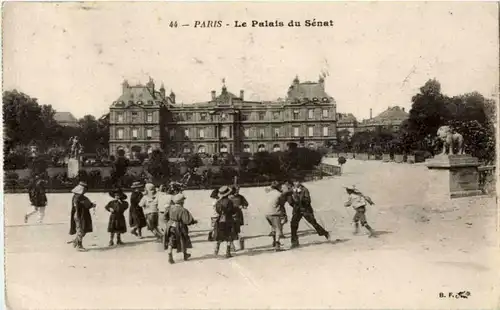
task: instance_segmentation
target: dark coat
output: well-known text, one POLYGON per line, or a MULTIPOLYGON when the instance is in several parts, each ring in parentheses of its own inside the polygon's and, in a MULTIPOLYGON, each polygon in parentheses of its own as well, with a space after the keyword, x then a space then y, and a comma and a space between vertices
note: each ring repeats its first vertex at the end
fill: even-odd
POLYGON ((171 242, 173 247, 179 252, 185 252, 185 249, 192 248, 192 244, 191 240, 189 236, 189 231, 188 226, 196 223, 196 222, 190 212, 182 206, 174 204, 169 207, 165 213, 165 217, 167 221, 165 233, 164 244, 165 250, 168 246, 168 243, 171 242))
POLYGON ((300 184, 299 189, 301 191, 297 191, 294 189, 292 196, 293 205, 292 203, 294 213, 300 212, 301 213, 313 213, 313 210, 311 204, 311 199, 309 190, 304 186, 300 184))
POLYGON ((244 224, 244 216, 242 210, 244 208, 248 207, 248 202, 245 198, 245 197, 239 194, 234 194, 236 195, 231 195, 230 198, 236 210, 234 217, 235 222, 239 225, 237 225, 238 234, 240 231, 239 226, 245 225, 244 224))
POLYGON ((47 204, 47 200, 46 193, 43 180, 38 180, 31 182, 28 188, 30 203, 35 207, 45 207, 47 204))
POLYGON ((234 206, 233 202, 227 197, 223 197, 216 202, 215 207, 215 211, 217 212, 218 216, 214 226, 214 236, 213 236, 216 241, 232 241, 237 239, 237 232, 235 226, 234 216, 237 210, 234 206))
POLYGON ((146 226, 146 219, 142 208, 138 206, 143 196, 143 193, 139 192, 133 192, 131 195, 130 199, 129 220, 129 224, 131 227, 135 227, 142 228, 146 226))
POLYGON ((127 231, 126 220, 124 214, 128 206, 128 202, 116 200, 112 200, 104 207, 110 214, 108 225, 108 232, 113 233, 124 233, 127 231))
POLYGON ((70 220, 70 230, 69 234, 72 235, 76 234, 77 226, 75 220, 75 214, 80 226, 82 233, 88 233, 93 231, 92 224, 92 219, 90 213, 90 209, 94 207, 93 203, 91 203, 89 199, 83 195, 78 194, 74 194, 72 201, 72 206, 70 220))

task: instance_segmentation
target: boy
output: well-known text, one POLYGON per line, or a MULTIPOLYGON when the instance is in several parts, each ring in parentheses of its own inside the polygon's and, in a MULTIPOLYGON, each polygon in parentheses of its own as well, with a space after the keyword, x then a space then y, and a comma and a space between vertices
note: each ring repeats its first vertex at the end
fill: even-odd
POLYGON ((366 213, 366 204, 374 205, 373 201, 369 197, 365 196, 358 190, 353 186, 351 187, 345 187, 349 197, 347 202, 344 203, 345 207, 353 207, 356 212, 354 216, 353 221, 355 225, 355 229, 354 234, 359 233, 359 223, 368 230, 370 234, 369 237, 376 237, 376 233, 370 226, 367 222, 365 213, 366 213))

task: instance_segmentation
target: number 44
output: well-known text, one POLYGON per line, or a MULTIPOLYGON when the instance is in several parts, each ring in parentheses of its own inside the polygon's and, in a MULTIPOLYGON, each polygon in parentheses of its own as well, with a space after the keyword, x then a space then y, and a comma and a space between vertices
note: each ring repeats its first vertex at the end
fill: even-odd
POLYGON ((178 26, 178 22, 176 21, 171 21, 169 25, 171 28, 177 28, 178 26))

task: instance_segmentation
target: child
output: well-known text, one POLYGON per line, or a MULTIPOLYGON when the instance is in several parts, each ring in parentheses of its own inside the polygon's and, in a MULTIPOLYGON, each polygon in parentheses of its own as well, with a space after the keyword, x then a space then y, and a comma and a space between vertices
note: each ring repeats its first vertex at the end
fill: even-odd
POLYGON ((158 229, 159 219, 158 198, 156 188, 152 183, 147 183, 145 186, 145 194, 139 203, 139 206, 143 208, 146 219, 148 229, 152 232, 160 242, 162 238, 162 235, 158 229))
POLYGON ((371 237, 376 237, 376 233, 370 226, 367 222, 365 213, 367 204, 374 205, 374 204, 370 197, 365 196, 358 190, 353 186, 351 187, 345 187, 348 194, 349 194, 349 198, 347 202, 344 203, 345 207, 351 207, 351 206, 355 209, 356 213, 353 219, 355 225, 355 229, 354 234, 359 233, 359 223, 369 231, 371 237))
POLYGON ((116 232, 117 238, 116 245, 122 245, 121 234, 126 232, 126 222, 125 218, 124 213, 128 208, 127 196, 123 193, 121 189, 115 189, 109 193, 114 199, 107 204, 105 208, 110 214, 108 225, 108 232, 110 233, 110 237, 109 246, 114 246, 114 236, 116 232))
MULTIPOLYGON (((240 250, 244 250, 244 242, 245 240, 243 235, 242 226, 244 226, 244 218, 245 218, 243 210, 247 209, 249 204, 245 197, 239 193, 239 186, 233 185, 231 194, 229 197, 232 201, 236 209, 236 213, 234 217, 236 234, 239 241, 240 250)), ((232 243, 233 251, 237 251, 232 243)))
POLYGON ((174 248, 179 252, 183 252, 185 262, 192 255, 186 252, 188 248, 192 248, 192 244, 190 239, 188 226, 191 225, 196 224, 197 222, 186 208, 184 208, 185 197, 181 192, 172 197, 172 204, 167 208, 165 216, 167 220, 164 248, 169 250, 169 263, 174 264, 173 255, 173 250, 174 248))
POLYGON ((131 187, 133 191, 130 197, 129 222, 129 223, 132 228, 131 233, 136 236, 142 239, 142 228, 146 226, 146 219, 143 210, 139 205, 139 203, 143 197, 142 189, 144 185, 139 182, 134 182, 131 187))

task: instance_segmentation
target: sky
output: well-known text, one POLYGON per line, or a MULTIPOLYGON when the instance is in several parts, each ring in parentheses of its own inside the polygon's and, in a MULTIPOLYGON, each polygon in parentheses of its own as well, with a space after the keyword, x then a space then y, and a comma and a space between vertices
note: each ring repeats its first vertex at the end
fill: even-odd
POLYGON ((436 78, 440 81, 443 93, 451 96, 476 90, 487 97, 498 96, 499 66, 498 5, 494 2, 390 3, 386 2, 288 3, 193 3, 166 2, 62 3, 4 3, 3 40, 3 90, 16 89, 38 99, 40 104, 50 104, 58 111, 68 111, 79 117, 89 114, 100 116, 108 112, 109 106, 121 95, 121 84, 125 78, 131 84, 147 82, 151 76, 159 87, 163 81, 167 92, 174 91, 178 101, 186 104, 210 100, 210 90, 220 91, 224 78, 229 91, 237 95, 242 88, 247 100, 273 100, 284 96, 296 74, 303 81, 317 81, 321 72, 327 72, 325 90, 336 100, 338 113, 352 113, 359 119, 367 118, 372 107, 374 116, 391 106, 411 107, 411 98, 428 79, 436 78), (236 19, 240 22, 263 21, 301 21, 302 27, 233 28, 236 19), (333 27, 303 27, 306 19, 333 20, 333 27), (222 28, 193 28, 195 21, 222 21, 222 28), (172 28, 168 25, 174 21, 191 26, 172 28))

